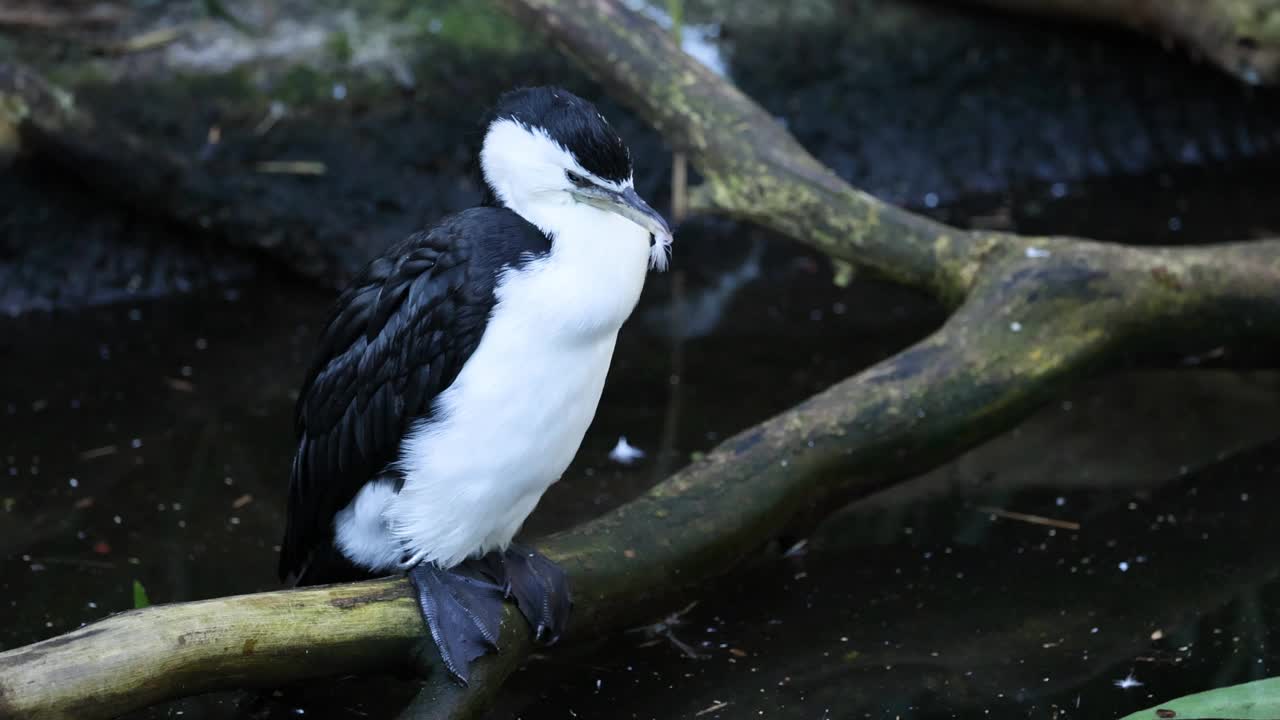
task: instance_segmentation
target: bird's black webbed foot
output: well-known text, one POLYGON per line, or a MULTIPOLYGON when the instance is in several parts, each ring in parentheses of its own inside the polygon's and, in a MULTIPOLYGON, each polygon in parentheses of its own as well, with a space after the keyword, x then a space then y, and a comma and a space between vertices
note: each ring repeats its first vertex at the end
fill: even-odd
POLYGON ((567 579, 563 570, 544 556, 525 546, 513 544, 497 558, 500 569, 495 574, 504 587, 506 594, 514 598, 520 611, 533 629, 536 642, 546 645, 554 644, 565 631, 572 603, 567 579))
POLYGON ((505 591, 477 565, 469 562, 447 571, 428 561, 418 563, 407 572, 432 639, 438 648, 444 665, 454 679, 466 686, 471 661, 490 651, 497 651, 505 591))

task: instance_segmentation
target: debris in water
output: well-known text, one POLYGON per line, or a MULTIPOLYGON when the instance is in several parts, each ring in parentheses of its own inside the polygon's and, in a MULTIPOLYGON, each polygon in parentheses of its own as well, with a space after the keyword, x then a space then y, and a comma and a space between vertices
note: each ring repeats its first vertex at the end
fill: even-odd
POLYGON ((189 28, 179 25, 143 32, 133 36, 120 43, 109 46, 107 49, 112 52, 120 54, 128 54, 142 52, 155 49, 173 43, 186 34, 189 28))
POLYGON ((1137 680, 1132 671, 1124 678, 1112 682, 1117 687, 1123 689, 1130 689, 1143 686, 1143 683, 1137 680))
POLYGON ((1008 519, 1074 531, 1078 531, 1081 527, 1078 522, 1054 519, 1041 516, 1010 511, 986 506, 976 508, 977 511, 1008 519))
POLYGON ((807 539, 801 539, 786 550, 783 554, 783 556, 789 558, 802 556, 807 553, 807 539))
POLYGON ((638 647, 648 647, 656 644, 663 639, 667 640, 687 657, 700 660, 703 656, 696 651, 693 647, 676 637, 673 631, 675 627, 685 623, 683 616, 697 605, 696 600, 680 610, 676 611, 657 623, 627 630, 627 632, 643 632, 651 639, 638 647))
POLYGON ((620 436, 615 446, 609 453, 609 459, 620 464, 627 465, 645 457, 646 453, 642 450, 629 444, 625 436, 620 436))
POLYGON ((232 503, 231 507, 238 510, 252 503, 254 499, 251 494, 244 494, 235 499, 232 503))
POLYGON ((719 701, 717 700, 710 706, 695 713, 695 717, 720 710, 728 706, 729 702, 719 701))
POLYGON ((177 378, 164 377, 163 380, 171 389, 182 392, 194 392, 194 385, 189 381, 177 378))
POLYGON ((256 171, 260 173, 269 174, 303 175, 315 176, 324 175, 328 172, 325 163, 317 161, 298 160, 294 161, 259 161, 255 166, 256 171))
POLYGON ((287 107, 282 101, 274 100, 269 104, 267 113, 254 129, 254 134, 260 136, 265 134, 271 130, 277 123, 281 119, 287 114, 287 107))
POLYGON ((115 454, 117 451, 117 446, 113 444, 104 446, 84 451, 79 455, 82 460, 88 460, 115 454))

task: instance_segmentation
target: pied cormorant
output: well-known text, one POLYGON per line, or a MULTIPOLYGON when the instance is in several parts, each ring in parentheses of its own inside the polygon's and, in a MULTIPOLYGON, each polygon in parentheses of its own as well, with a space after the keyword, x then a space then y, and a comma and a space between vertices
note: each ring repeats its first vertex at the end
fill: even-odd
POLYGON ((665 220, 634 191, 631 156, 624 143, 592 104, 558 87, 518 89, 503 96, 485 122, 480 157, 485 201, 412 235, 372 261, 337 299, 298 397, 296 412, 297 441, 279 570, 286 582, 313 584, 405 570, 413 586, 426 623, 449 673, 465 685, 470 661, 495 647, 504 597, 512 597, 542 643, 555 642, 566 624, 571 601, 563 572, 548 559, 511 541, 544 492, 569 466, 596 411, 619 330, 637 303, 648 267, 664 268, 672 236, 665 220))

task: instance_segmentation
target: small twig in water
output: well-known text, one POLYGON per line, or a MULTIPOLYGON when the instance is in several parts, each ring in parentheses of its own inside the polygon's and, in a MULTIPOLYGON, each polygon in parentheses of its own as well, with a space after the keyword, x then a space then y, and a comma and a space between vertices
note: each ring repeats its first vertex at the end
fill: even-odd
POLYGON ((730 703, 723 701, 715 701, 712 705, 695 713, 695 717, 720 710, 728 706, 730 703))
POLYGON ((117 451, 117 446, 113 444, 87 450, 80 453, 81 460, 88 460, 115 454, 117 451))
POLYGON ((260 136, 265 134, 271 130, 281 118, 287 114, 287 106, 282 102, 278 101, 274 101, 269 105, 267 113, 254 129, 254 134, 260 136))
POLYGON ((1061 520, 1035 515, 1022 513, 984 506, 975 508, 977 511, 1008 519, 1074 531, 1080 530, 1081 526, 1078 522, 1061 520))
POLYGON ((257 163, 256 170, 261 173, 303 175, 324 175, 327 171, 326 165, 322 162, 314 161, 265 161, 257 163))
POLYGON ((121 54, 128 54, 142 52, 159 48, 172 43, 187 33, 188 27, 181 25, 177 25, 144 32, 133 36, 119 43, 108 46, 105 50, 110 53, 121 54))
POLYGON ((76 557, 52 556, 44 556, 46 557, 32 558, 34 562, 49 565, 60 565, 84 568, 107 569, 113 569, 117 566, 115 562, 103 560, 99 560, 76 557))
POLYGON ((162 379, 167 386, 174 390, 182 392, 194 392, 194 384, 189 381, 177 378, 166 377, 162 379))

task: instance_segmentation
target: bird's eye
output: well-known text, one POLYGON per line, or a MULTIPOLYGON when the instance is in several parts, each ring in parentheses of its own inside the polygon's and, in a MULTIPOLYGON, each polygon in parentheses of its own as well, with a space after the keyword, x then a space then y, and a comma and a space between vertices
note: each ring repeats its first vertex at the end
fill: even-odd
POLYGON ((566 170, 566 178, 574 185, 580 187, 585 187, 591 183, 584 177, 572 171, 566 170))

